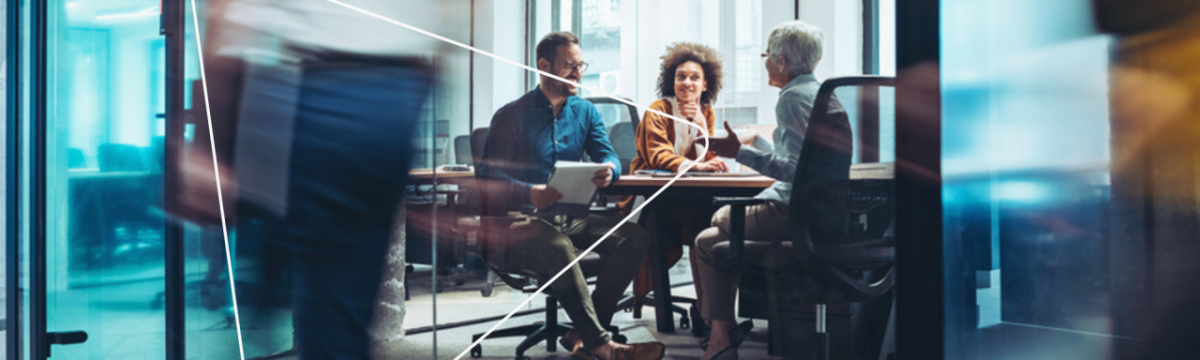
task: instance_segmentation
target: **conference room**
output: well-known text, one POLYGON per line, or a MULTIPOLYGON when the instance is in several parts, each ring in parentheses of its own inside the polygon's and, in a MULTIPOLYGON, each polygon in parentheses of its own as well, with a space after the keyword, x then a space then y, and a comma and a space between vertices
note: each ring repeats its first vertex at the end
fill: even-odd
POLYGON ((1190 128, 1175 121, 1196 110, 1171 77, 1181 71, 1150 59, 1183 47, 1190 6, 1171 0, 1154 0, 1153 17, 1126 17, 1103 1, 833 0, 455 0, 414 2, 306 0, 286 3, 262 0, 35 0, 6 2, 5 107, 5 350, 7 358, 284 359, 322 357, 305 341, 349 346, 340 333, 368 339, 372 358, 923 359, 1135 358, 1185 349, 1156 324, 1189 298, 1186 240, 1195 191, 1190 128), (371 216, 315 212, 339 228, 311 231, 356 236, 368 219, 386 224, 387 246, 345 253, 352 240, 328 247, 280 242, 279 221, 306 204, 284 195, 307 182, 272 183, 300 169, 341 181, 370 197, 371 216), (301 110, 295 124, 255 120, 280 99, 296 109, 331 104, 327 113, 369 111, 320 98, 340 80, 278 71, 278 64, 386 64, 353 51, 398 44, 414 72, 371 72, 348 98, 377 100, 388 128, 309 127, 301 110), (313 306, 314 282, 359 287, 330 298, 372 293, 367 320, 312 323, 309 314, 339 315, 343 308, 313 306), (361 272, 336 279, 337 267, 312 270, 302 254, 274 263, 284 251, 309 251, 361 272), (328 52, 261 52, 304 36, 349 53, 328 52), (291 139, 350 143, 313 152, 291 139), (371 146, 408 151, 335 158, 371 146), (263 44, 247 41, 255 31, 285 34, 263 44), (233 47, 246 64, 228 72, 233 47))
MULTIPOLYGON (((628 220, 642 225, 653 235, 646 262, 622 300, 612 322, 614 338, 631 342, 664 341, 673 356, 700 356, 704 351, 694 344, 704 337, 704 319, 691 309, 696 299, 689 256, 690 246, 681 246, 677 229, 659 229, 652 215, 672 211, 644 201, 673 179, 665 174, 637 174, 631 165, 639 155, 637 129, 647 118, 647 108, 661 98, 658 83, 668 48, 683 42, 706 46, 718 55, 721 68, 720 91, 710 106, 716 136, 725 136, 724 123, 743 136, 754 134, 770 148, 777 122, 775 108, 780 88, 770 86, 763 62, 769 33, 780 24, 798 19, 794 1, 705 2, 635 1, 546 1, 515 7, 479 2, 474 6, 474 37, 454 38, 488 54, 452 47, 440 63, 464 65, 441 68, 446 81, 435 88, 433 109, 438 125, 420 130, 418 167, 411 197, 406 198, 405 254, 407 299, 403 317, 405 342, 437 336, 437 356, 457 355, 470 349, 470 356, 496 357, 525 356, 570 352, 553 337, 541 340, 536 323, 570 322, 569 312, 553 310, 565 306, 539 295, 526 303, 539 284, 536 279, 506 274, 481 260, 487 238, 467 214, 471 184, 481 176, 475 173, 487 139, 504 137, 486 134, 500 117, 496 111, 539 87, 542 75, 489 56, 516 60, 537 69, 537 45, 549 32, 566 31, 577 35, 586 70, 580 72, 578 96, 594 104, 622 169, 621 177, 591 199, 589 212, 622 218, 638 205, 647 205, 628 220), (484 341, 472 343, 512 311, 518 311, 484 341)), ((813 72, 821 79, 858 75, 880 75, 835 90, 855 128, 867 127, 873 138, 856 139, 870 144, 856 147, 854 173, 856 178, 889 179, 894 155, 892 101, 895 94, 884 79, 893 73, 892 21, 883 20, 862 29, 864 5, 884 19, 892 18, 890 5, 851 3, 803 4, 800 20, 819 28, 824 36, 821 58, 813 72), (869 91, 881 101, 873 106, 853 100, 869 91), (865 31, 871 38, 887 40, 860 42, 865 31)), ((755 196, 776 182, 731 158, 722 159, 732 167, 727 173, 689 175, 676 180, 654 200, 664 204, 683 201, 710 205, 714 199, 755 196)), ((757 331, 744 354, 785 356, 813 343, 786 350, 782 339, 815 336, 804 332, 774 334, 779 339, 767 342, 769 311, 752 311, 757 331), (768 352, 768 343, 778 348, 768 352)), ((864 349, 857 356, 880 351, 890 300, 854 305, 873 312, 877 344, 843 342, 851 336, 835 338, 835 345, 864 349)), ((767 287, 761 283, 746 286, 758 299, 766 299, 767 287)), ((815 329, 815 324, 794 318, 786 327, 815 329)), ((783 311, 792 312, 812 317, 812 306, 795 306, 783 311)), ((765 300, 741 307, 766 310, 765 300)), ((699 217, 710 218, 715 207, 699 217)))

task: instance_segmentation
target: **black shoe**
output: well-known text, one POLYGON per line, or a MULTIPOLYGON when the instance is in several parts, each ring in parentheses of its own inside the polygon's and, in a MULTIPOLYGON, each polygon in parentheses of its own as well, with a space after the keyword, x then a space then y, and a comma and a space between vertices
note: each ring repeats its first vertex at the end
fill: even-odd
POLYGON ((734 344, 717 353, 711 360, 738 360, 738 355, 737 351, 740 344, 734 344))
MULTIPOLYGON (((751 331, 754 326, 752 320, 746 320, 731 329, 729 336, 732 346, 730 346, 735 348, 741 344, 744 340, 747 334, 751 331)), ((700 349, 707 350, 709 339, 707 337, 700 342, 700 349)), ((736 359, 736 353, 733 358, 736 359)), ((736 349, 733 351, 736 352, 736 349)))

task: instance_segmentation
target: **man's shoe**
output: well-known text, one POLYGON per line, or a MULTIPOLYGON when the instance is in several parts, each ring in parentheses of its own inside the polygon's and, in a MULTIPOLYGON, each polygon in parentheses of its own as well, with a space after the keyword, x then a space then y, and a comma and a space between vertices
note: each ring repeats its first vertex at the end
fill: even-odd
POLYGON ((609 359, 603 360, 658 360, 662 359, 665 353, 665 345, 660 342, 648 342, 644 343, 640 343, 621 345, 613 346, 613 356, 609 359))
POLYGON ((582 340, 579 334, 576 330, 572 328, 561 337, 558 343, 565 349, 573 352, 577 348, 582 347, 582 340))
POLYGON ((577 360, 595 360, 591 353, 583 349, 583 345, 581 337, 575 329, 571 329, 559 339, 559 343, 565 350, 569 351, 571 358, 577 360))

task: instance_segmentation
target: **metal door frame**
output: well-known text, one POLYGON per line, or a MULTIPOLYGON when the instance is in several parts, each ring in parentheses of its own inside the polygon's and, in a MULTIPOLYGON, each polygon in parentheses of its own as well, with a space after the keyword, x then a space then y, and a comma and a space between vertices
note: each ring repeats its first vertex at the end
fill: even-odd
MULTIPOLYGON (((29 68, 30 143, 29 222, 30 239, 29 266, 29 325, 28 348, 30 359, 39 360, 48 358, 54 337, 48 336, 46 284, 47 168, 46 160, 47 142, 47 65, 49 0, 28 0, 30 56, 28 65, 22 61, 22 44, 21 1, 6 1, 6 58, 7 62, 5 170, 6 186, 5 240, 6 254, 6 359, 19 359, 23 354, 21 310, 23 305, 20 270, 22 222, 20 196, 23 192, 19 174, 25 155, 22 151, 21 102, 22 69, 29 68)), ((166 126, 168 130, 164 142, 164 209, 171 213, 175 206, 172 195, 176 189, 171 185, 178 176, 172 165, 178 158, 183 139, 185 0, 162 0, 160 35, 166 35, 165 58, 167 71, 166 82, 166 126)), ((185 353, 183 245, 182 226, 169 218, 164 225, 164 276, 166 295, 166 359, 183 360, 185 353)))

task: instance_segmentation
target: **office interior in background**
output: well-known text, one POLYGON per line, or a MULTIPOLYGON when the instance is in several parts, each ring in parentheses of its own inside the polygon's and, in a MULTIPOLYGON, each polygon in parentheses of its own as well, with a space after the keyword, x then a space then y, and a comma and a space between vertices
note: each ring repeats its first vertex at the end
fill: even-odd
MULTIPOLYGON (((1200 7, 1191 1, 1021 0, 429 0, 441 36, 536 69, 538 40, 561 30, 577 35, 586 66, 579 96, 594 103, 623 166, 634 157, 634 136, 648 106, 660 98, 657 84, 665 50, 680 41, 706 45, 721 54, 723 87, 712 107, 715 121, 772 141, 780 89, 770 85, 764 61, 771 31, 796 19, 822 30, 822 55, 812 74, 822 83, 847 82, 829 90, 845 108, 850 126, 848 184, 867 183, 880 187, 868 209, 848 220, 857 232, 887 239, 886 259, 848 276, 889 285, 872 296, 804 296, 836 287, 801 266, 747 270, 738 289, 737 321, 751 323, 738 352, 743 359, 1186 359, 1199 352, 1196 300, 1200 178, 1200 100, 1200 7)), ((3 8, 3 181, 3 304, 0 345, 7 359, 297 359, 289 306, 248 317, 237 308, 230 287, 260 276, 257 249, 237 241, 247 222, 228 229, 181 220, 172 214, 171 162, 207 138, 200 54, 208 30, 209 0, 8 0, 3 8)), ((569 355, 554 336, 518 350, 527 333, 474 341, 515 310, 499 329, 571 321, 554 301, 536 293, 537 279, 515 282, 487 265, 478 227, 465 207, 485 134, 498 110, 539 86, 539 74, 464 48, 446 43, 425 58, 437 71, 413 135, 410 177, 397 209, 370 332, 372 357, 405 359, 500 358, 566 359, 569 355)), ((665 343, 665 359, 701 359, 702 321, 691 311, 696 295, 687 245, 679 262, 668 262, 665 245, 651 245, 645 270, 656 281, 648 297, 623 303, 611 322, 622 341, 665 343)), ((658 199, 752 197, 772 180, 730 177, 726 183, 681 183, 658 199)), ((593 207, 612 209, 621 195, 652 195, 626 167, 620 179, 594 199, 593 207)), ((421 35, 397 26, 394 34, 345 34, 346 38, 421 35)), ((630 221, 653 227, 643 213, 630 221)))

